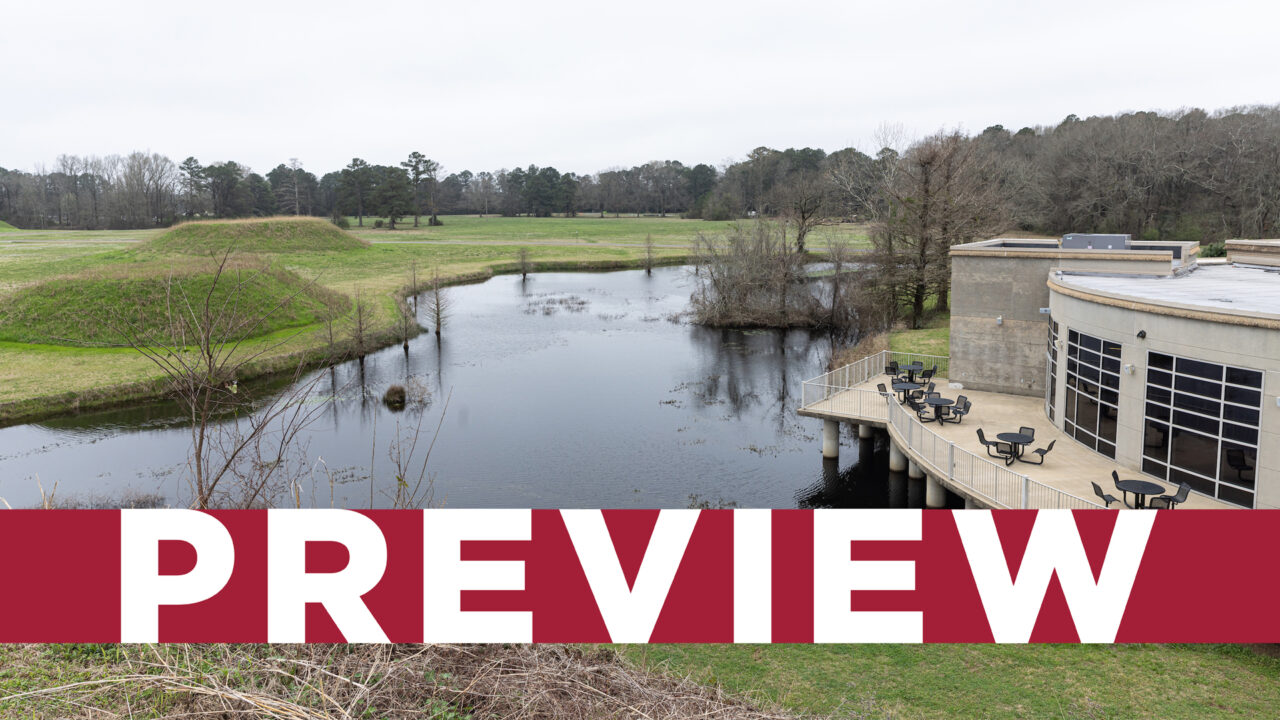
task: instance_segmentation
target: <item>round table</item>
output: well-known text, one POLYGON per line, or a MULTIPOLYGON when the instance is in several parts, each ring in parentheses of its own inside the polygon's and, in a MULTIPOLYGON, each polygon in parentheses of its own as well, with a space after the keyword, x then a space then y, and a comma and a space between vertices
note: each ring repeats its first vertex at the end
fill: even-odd
POLYGON ((914 383, 915 381, 915 373, 923 371, 924 367, 922 362, 914 362, 899 368, 908 372, 908 381, 914 383))
POLYGON ((1024 446, 1034 442, 1033 436, 1016 432, 1007 432, 997 434, 997 440, 1010 444, 1013 448, 1014 454, 1012 459, 1020 459, 1024 446))
POLYGON ((934 421, 942 422, 941 407, 948 406, 955 404, 955 400, 934 396, 936 397, 928 397, 923 400, 924 403, 934 407, 934 421))
POLYGON ((1160 495, 1165 493, 1166 489, 1162 486, 1154 482, 1136 479, 1126 479, 1115 482, 1115 486, 1125 492, 1130 492, 1135 494, 1135 509, 1141 509, 1145 507, 1145 497, 1149 495, 1160 495))
POLYGON ((892 383, 892 389, 896 392, 902 393, 902 397, 901 402, 905 402, 907 393, 921 388, 922 385, 912 382, 900 383, 892 383))

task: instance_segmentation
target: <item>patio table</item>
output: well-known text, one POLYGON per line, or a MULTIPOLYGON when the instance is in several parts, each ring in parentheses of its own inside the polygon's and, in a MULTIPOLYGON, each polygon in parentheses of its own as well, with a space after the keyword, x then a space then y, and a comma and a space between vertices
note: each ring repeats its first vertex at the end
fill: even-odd
POLYGON ((1143 509, 1145 506, 1145 497, 1149 495, 1160 495, 1165 493, 1166 489, 1162 486, 1154 482, 1136 479, 1124 479, 1115 483, 1116 487, 1122 491, 1134 493, 1135 497, 1135 509, 1143 509))

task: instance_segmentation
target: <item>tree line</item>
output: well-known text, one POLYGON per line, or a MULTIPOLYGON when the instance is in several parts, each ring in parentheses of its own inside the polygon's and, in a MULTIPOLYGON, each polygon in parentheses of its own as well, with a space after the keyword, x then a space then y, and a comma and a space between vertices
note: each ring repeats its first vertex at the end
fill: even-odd
MULTIPOLYGON (((998 124, 973 135, 945 131, 909 142, 888 143, 873 156, 850 147, 838 150, 755 148, 744 159, 719 167, 668 160, 581 175, 533 165, 493 171, 446 173, 439 163, 415 151, 397 165, 374 165, 358 157, 342 168, 317 176, 293 158, 263 174, 233 160, 203 164, 192 156, 178 163, 161 154, 137 152, 124 156, 59 156, 53 166, 27 171, 0 169, 0 218, 22 228, 131 228, 163 226, 185 218, 296 214, 328 217, 353 216, 361 226, 366 216, 439 223, 441 215, 467 213, 535 216, 636 213, 720 220, 759 216, 784 219, 801 251, 812 227, 840 220, 872 221, 878 245, 925 265, 952 243, 1007 229, 1058 234, 1064 232, 1126 232, 1145 239, 1212 240, 1273 235, 1280 217, 1280 106, 1256 106, 1214 111, 1141 112, 1083 118, 1071 115, 1055 126, 1026 127, 1012 133, 998 124)), ((929 294, 945 281, 921 269, 929 287, 916 294, 929 294)))

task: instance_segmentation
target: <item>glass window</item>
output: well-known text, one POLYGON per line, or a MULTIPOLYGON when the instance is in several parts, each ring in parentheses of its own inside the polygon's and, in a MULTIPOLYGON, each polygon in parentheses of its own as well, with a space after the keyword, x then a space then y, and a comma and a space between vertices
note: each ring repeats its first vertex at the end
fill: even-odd
POLYGON ((1119 343, 1094 337, 1068 329, 1069 346, 1066 381, 1068 390, 1063 412, 1069 434, 1083 444, 1109 457, 1114 457, 1117 426, 1120 359, 1121 347, 1119 343))
POLYGON ((1260 371, 1149 352, 1144 425, 1143 471, 1174 484, 1186 482, 1196 491, 1234 504, 1250 507, 1254 504, 1255 474, 1260 419, 1262 375, 1260 371))

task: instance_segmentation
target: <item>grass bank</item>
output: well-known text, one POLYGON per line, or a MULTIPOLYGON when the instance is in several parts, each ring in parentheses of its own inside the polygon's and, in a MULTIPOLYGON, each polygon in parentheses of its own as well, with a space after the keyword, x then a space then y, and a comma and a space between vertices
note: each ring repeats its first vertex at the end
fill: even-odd
MULTIPOLYGON (((506 244, 499 242, 395 242, 370 244, 360 241, 329 242, 291 241, 287 232, 251 234, 252 223, 209 223, 211 229, 184 225, 167 232, 178 232, 178 248, 154 231, 140 243, 132 234, 115 243, 98 231, 90 243, 64 231, 53 232, 48 240, 24 235, 22 242, 0 244, 0 305, 7 306, 43 284, 54 283, 73 293, 78 278, 99 275, 138 280, 157 274, 157 269, 192 263, 191 251, 199 246, 191 238, 232 228, 240 235, 236 246, 259 251, 272 267, 349 299, 359 294, 372 308, 367 344, 379 346, 401 341, 398 304, 411 289, 411 268, 416 265, 420 287, 436 267, 447 284, 474 282, 518 270, 518 254, 525 247, 535 271, 636 269, 644 263, 643 233, 639 244, 506 244)), ((0 342, 0 423, 8 424, 70 412, 156 398, 163 390, 162 376, 150 362, 130 349, 67 346, 63 332, 47 325, 55 322, 53 313, 31 315, 47 326, 30 328, 0 342)), ((256 352, 265 343, 279 344, 250 368, 258 375, 290 370, 300 361, 323 362, 330 351, 324 325, 299 317, 286 329, 247 344, 244 352, 256 352)), ((684 247, 655 248, 655 264, 672 264, 687 261, 684 247)), ((98 287, 103 295, 124 303, 137 296, 136 292, 111 293, 110 288, 98 287)), ((528 226, 545 219, 513 218, 528 226)), ((345 337, 336 350, 346 349, 350 340, 345 337)), ((346 329, 341 317, 333 325, 346 329)))
POLYGON ((850 713, 854 717, 924 720, 962 718, 1022 719, 1027 718, 1145 718, 1188 719, 1273 717, 1280 704, 1280 660, 1243 646, 1207 645, 657 645, 619 647, 622 654, 641 667, 720 686, 730 693, 750 693, 762 703, 776 703, 797 713, 850 713))

